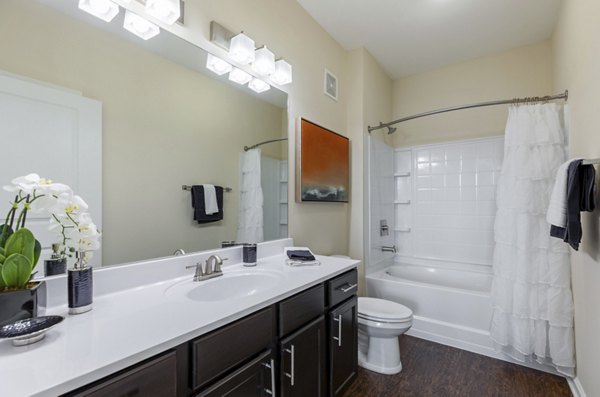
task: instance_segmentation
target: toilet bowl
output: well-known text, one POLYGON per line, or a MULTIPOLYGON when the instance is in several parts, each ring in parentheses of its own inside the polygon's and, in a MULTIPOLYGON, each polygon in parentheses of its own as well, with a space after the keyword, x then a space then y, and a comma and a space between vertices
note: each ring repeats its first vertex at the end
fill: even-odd
POLYGON ((358 362, 361 367, 381 374, 398 374, 402 369, 398 337, 405 332, 412 326, 413 314, 410 309, 398 303, 382 299, 363 297, 358 297, 358 317, 359 335, 358 362))

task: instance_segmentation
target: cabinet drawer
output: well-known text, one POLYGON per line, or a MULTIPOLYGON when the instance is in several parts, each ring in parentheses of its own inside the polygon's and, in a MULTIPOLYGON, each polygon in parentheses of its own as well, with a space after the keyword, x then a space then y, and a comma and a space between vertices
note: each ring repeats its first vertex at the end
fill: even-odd
POLYGON ((81 397, 172 397, 177 395, 176 362, 176 355, 174 351, 166 354, 111 378, 83 391, 77 392, 72 396, 81 397))
POLYGON ((332 308, 338 304, 351 297, 357 293, 357 270, 354 269, 326 282, 328 286, 328 303, 330 308, 332 308))
POLYGON ((324 285, 320 284, 283 301, 279 303, 279 337, 284 336, 319 316, 323 314, 325 306, 324 299, 324 285))
POLYGON ((272 306, 219 329, 192 342, 191 372, 192 389, 196 389, 216 379, 243 362, 272 346, 274 338, 274 310, 272 306))

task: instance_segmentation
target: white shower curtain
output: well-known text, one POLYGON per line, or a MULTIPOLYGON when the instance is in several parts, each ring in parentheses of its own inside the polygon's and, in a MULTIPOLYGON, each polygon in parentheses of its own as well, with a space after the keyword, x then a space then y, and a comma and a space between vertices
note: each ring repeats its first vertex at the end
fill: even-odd
POLYGON ((238 225, 237 237, 236 241, 242 243, 256 243, 264 241, 263 218, 263 193, 261 185, 261 149, 251 149, 242 156, 241 175, 241 184, 238 225))
POLYGON ((557 169, 566 159, 566 132, 562 106, 553 103, 543 104, 511 106, 506 128, 504 161, 497 189, 497 212, 495 222, 495 244, 493 261, 494 275, 492 289, 493 314, 490 331, 498 349, 523 362, 535 360, 540 363, 553 365, 559 372, 573 377, 575 364, 573 318, 573 305, 571 287, 569 250, 564 242, 549 235, 550 226, 546 221, 546 213, 557 169))

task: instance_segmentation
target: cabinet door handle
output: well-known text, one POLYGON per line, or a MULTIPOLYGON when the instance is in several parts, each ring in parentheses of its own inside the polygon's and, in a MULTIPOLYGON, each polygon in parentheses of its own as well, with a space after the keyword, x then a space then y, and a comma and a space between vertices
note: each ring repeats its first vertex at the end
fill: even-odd
POLYGON ((289 353, 291 356, 291 368, 290 373, 284 373, 289 379, 290 377, 290 385, 294 387, 295 379, 295 349, 294 344, 290 345, 290 349, 285 349, 285 352, 289 353))
POLYGON ((338 322, 338 335, 336 338, 335 336, 332 338, 338 342, 338 347, 341 347, 342 345, 342 316, 341 314, 337 316, 339 317, 332 319, 336 322, 338 322))
POLYGON ((275 384, 275 368, 274 359, 270 358, 270 363, 263 363, 263 364, 266 368, 270 369, 271 381, 271 389, 264 388, 264 392, 273 397, 276 397, 275 384))
POLYGON ((357 286, 357 284, 352 284, 348 283, 347 282, 346 287, 340 287, 340 290, 344 293, 346 293, 356 288, 357 286))

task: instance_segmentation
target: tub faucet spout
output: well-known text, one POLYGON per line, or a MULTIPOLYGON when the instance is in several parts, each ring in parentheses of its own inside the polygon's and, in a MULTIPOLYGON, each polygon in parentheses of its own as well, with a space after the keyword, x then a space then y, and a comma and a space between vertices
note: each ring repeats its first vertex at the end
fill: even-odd
POLYGON ((396 253, 397 251, 396 246, 394 245, 392 246, 382 246, 381 249, 382 252, 391 252, 396 253))

